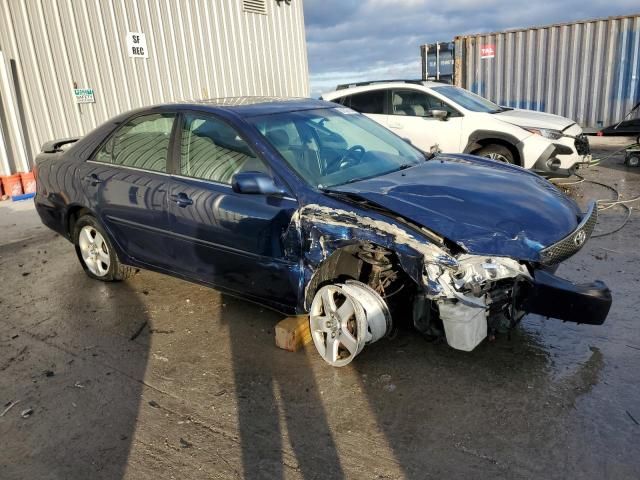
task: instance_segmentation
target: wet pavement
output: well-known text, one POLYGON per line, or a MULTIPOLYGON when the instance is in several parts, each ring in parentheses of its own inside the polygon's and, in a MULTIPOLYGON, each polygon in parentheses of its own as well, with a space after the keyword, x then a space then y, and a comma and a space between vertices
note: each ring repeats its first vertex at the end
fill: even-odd
MULTIPOLYGON (((312 346, 294 354, 275 348, 273 327, 283 316, 260 307, 187 282, 145 271, 120 284, 104 284, 85 277, 69 242, 33 225, 33 211, 25 209, 21 216, 25 229, 1 240, 0 253, 0 413, 17 401, 0 419, 0 478, 7 479, 285 478, 290 479, 363 478, 554 478, 640 479, 640 243, 640 218, 634 209, 627 225, 615 234, 592 239, 583 250, 560 267, 558 273, 575 281, 605 280, 611 287, 615 301, 606 323, 599 327, 570 324, 529 315, 509 338, 505 334, 469 353, 454 351, 445 344, 430 344, 409 330, 369 347, 349 366, 338 370, 325 365, 312 346)), ((618 189, 624 199, 640 194, 640 169, 626 169, 619 154, 583 174, 618 189)), ((568 187, 581 203, 591 198, 611 198, 609 189, 586 182, 568 187)), ((626 213, 618 206, 602 213, 596 235, 613 229, 623 221, 626 213)), ((623 141, 600 141, 599 155, 616 149, 623 141)), ((0 213, 7 220, 4 204, 0 213)))

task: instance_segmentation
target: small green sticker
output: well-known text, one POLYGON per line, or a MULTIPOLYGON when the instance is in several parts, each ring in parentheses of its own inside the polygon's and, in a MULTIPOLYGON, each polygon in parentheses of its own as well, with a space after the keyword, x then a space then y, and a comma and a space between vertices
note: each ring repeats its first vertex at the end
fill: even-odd
POLYGON ((82 88, 80 89, 74 89, 74 95, 77 103, 95 103, 94 90, 91 88, 82 88))

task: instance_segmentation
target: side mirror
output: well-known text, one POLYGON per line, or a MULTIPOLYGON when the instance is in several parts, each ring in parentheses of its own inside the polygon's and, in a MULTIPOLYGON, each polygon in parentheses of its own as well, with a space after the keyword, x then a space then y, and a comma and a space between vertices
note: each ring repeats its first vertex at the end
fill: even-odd
POLYGON ((403 140, 410 145, 414 146, 413 145, 413 144, 410 138, 405 137, 401 137, 402 139, 403 140))
POLYGON ((286 191, 280 187, 276 185, 274 179, 265 173, 249 171, 235 174, 232 178, 232 190, 237 193, 271 195, 282 196, 286 195, 286 191))
POLYGON ((441 121, 446 121, 448 116, 448 112, 445 110, 431 110, 430 112, 433 118, 437 119, 441 121))

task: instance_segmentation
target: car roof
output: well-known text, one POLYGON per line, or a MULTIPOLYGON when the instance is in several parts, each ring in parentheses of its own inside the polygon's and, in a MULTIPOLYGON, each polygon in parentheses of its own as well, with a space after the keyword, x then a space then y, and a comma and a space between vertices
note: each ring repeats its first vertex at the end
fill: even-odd
POLYGON ((321 98, 328 100, 339 98, 357 93, 392 88, 400 88, 409 89, 424 90, 436 87, 449 85, 441 82, 423 81, 419 83, 416 82, 394 81, 388 82, 375 82, 367 85, 363 85, 347 88, 343 88, 322 94, 321 98))
POLYGON ((336 108, 335 104, 329 102, 307 98, 297 97, 255 96, 240 96, 236 97, 229 97, 186 101, 176 104, 183 108, 191 106, 200 110, 204 110, 217 111, 221 110, 230 111, 241 117, 250 117, 280 113, 306 110, 322 108, 336 108))

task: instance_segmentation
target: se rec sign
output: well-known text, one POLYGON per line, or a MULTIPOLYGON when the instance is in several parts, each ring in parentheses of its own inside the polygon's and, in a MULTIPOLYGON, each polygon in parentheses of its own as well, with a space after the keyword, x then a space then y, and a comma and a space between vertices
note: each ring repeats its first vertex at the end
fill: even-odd
POLYGON ((128 32, 126 38, 126 44, 128 56, 134 58, 148 58, 148 53, 146 39, 145 34, 140 32, 128 32))

